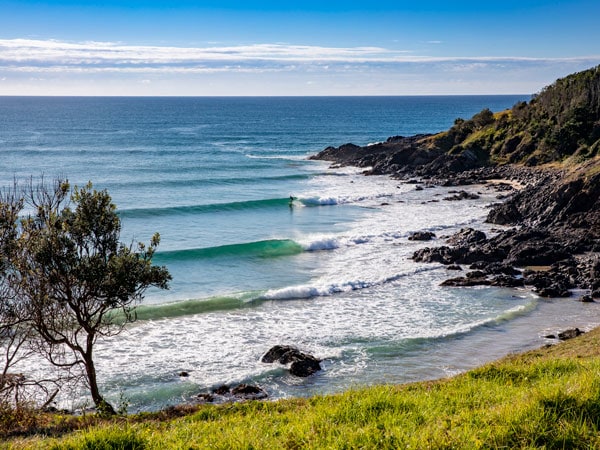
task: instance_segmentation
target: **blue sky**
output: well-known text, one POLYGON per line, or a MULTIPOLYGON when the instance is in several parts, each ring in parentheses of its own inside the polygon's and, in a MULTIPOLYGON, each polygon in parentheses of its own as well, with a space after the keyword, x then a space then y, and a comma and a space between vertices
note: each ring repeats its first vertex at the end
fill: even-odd
POLYGON ((300 2, 266 1, 127 1, 107 0, 100 3, 69 0, 49 1, 0 1, 0 95, 394 95, 535 93, 558 77, 600 64, 600 2, 596 0, 548 1, 506 0, 498 2, 472 1, 449 2, 420 0, 415 2, 374 0, 367 2, 311 0, 300 2))

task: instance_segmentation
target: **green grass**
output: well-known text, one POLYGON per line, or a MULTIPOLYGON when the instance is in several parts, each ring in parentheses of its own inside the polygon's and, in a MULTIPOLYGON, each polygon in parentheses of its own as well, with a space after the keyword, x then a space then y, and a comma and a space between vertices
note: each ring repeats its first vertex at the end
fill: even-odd
POLYGON ((449 379, 398 386, 391 385, 351 390, 343 394, 272 402, 250 402, 217 406, 202 406, 179 418, 167 413, 138 415, 102 422, 52 438, 39 435, 7 441, 4 445, 8 448, 82 449, 202 449, 357 449, 433 448, 437 449, 516 448, 600 448, 600 331, 596 330, 576 339, 551 347, 510 357, 449 379))

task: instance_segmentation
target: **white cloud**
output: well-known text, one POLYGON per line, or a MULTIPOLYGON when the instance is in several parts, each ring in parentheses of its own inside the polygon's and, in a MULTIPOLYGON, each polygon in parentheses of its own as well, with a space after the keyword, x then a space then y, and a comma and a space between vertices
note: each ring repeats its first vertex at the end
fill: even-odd
MULTIPOLYGON (((22 68, 32 71, 45 71, 49 66, 68 71, 70 67, 103 69, 115 71, 129 71, 133 68, 142 68, 151 72, 159 68, 168 68, 174 72, 183 70, 200 71, 217 68, 234 72, 252 68, 279 67, 284 64, 320 63, 327 64, 374 64, 431 63, 454 62, 461 64, 493 62, 515 62, 580 61, 584 59, 600 60, 597 56, 586 58, 549 58, 497 57, 478 56, 472 57, 436 57, 412 55, 408 50, 399 51, 376 47, 331 47, 283 44, 260 44, 233 46, 187 47, 126 45, 118 43, 94 41, 75 43, 51 40, 11 39, 13 40, 0 40, 0 67, 10 70, 18 70, 22 68)), ((441 43, 441 41, 431 41, 428 43, 441 43)))
POLYGON ((394 52, 378 47, 358 47, 346 48, 277 44, 260 44, 236 46, 191 47, 145 46, 126 45, 108 42, 92 42, 72 43, 53 40, 36 40, 15 39, 11 40, 0 40, 0 61, 16 63, 74 64, 80 65, 91 64, 127 64, 131 65, 193 63, 208 62, 255 61, 343 61, 363 62, 377 60, 393 60, 398 52, 394 52))
POLYGON ((536 92, 556 78, 600 63, 600 56, 561 58, 541 58, 473 56, 465 57, 416 55, 406 50, 401 51, 377 47, 328 47, 280 43, 228 46, 216 44, 205 47, 143 46, 111 42, 68 42, 53 40, 20 39, 0 40, 0 94, 97 95, 145 95, 149 94, 163 95, 378 95, 536 92), (298 86, 305 86, 308 90, 304 91, 298 86))

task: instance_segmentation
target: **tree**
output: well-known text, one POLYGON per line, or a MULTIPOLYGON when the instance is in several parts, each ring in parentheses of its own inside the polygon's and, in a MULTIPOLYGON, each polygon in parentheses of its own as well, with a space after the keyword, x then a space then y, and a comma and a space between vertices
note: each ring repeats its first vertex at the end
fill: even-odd
POLYGON ((493 112, 488 108, 486 108, 481 111, 473 116, 471 119, 477 128, 481 128, 493 123, 495 120, 493 112))
POLYGON ((18 407, 19 401, 19 388, 23 380, 23 376, 10 373, 10 369, 28 352, 24 350, 30 336, 30 330, 28 320, 22 316, 18 296, 12 283, 13 275, 13 264, 18 234, 17 229, 18 217, 23 207, 23 201, 17 196, 16 189, 11 189, 0 192, 0 350, 1 354, 0 369, 0 405, 6 405, 11 403, 18 407))
POLYGON ((74 187, 72 194, 68 182, 57 179, 51 188, 42 182, 35 187, 32 182, 26 194, 26 202, 34 211, 22 221, 17 246, 19 254, 15 260, 19 281, 19 291, 22 296, 27 314, 41 339, 43 352, 52 364, 81 373, 89 388, 92 399, 98 410, 113 415, 115 410, 100 393, 94 359, 94 346, 98 338, 116 335, 123 330, 124 325, 135 320, 135 307, 141 300, 146 290, 152 285, 165 290, 171 277, 166 268, 152 265, 152 258, 159 243, 159 235, 155 233, 148 247, 142 243, 127 246, 119 242, 121 225, 116 209, 107 191, 95 191, 90 183, 83 188, 74 187))

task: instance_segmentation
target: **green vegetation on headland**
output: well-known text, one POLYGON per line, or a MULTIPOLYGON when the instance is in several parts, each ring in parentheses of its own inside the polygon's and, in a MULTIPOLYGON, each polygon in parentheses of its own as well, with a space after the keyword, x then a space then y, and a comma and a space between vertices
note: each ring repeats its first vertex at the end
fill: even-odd
POLYGON ((220 405, 203 405, 199 407, 108 419, 92 417, 51 416, 46 427, 40 425, 39 435, 16 438, 6 442, 6 448, 81 449, 157 449, 170 448, 259 449, 344 448, 394 449, 401 448, 600 448, 600 330, 595 330, 576 338, 553 346, 506 358, 448 379, 397 386, 380 386, 350 390, 346 393, 306 399, 290 399, 273 402, 261 401, 220 405), (61 435, 61 429, 72 430, 80 426, 80 430, 61 435))
POLYGON ((580 162, 600 156, 600 66, 560 79, 537 94, 528 102, 520 102, 508 110, 495 113, 486 108, 469 119, 458 118, 452 127, 445 131, 431 135, 420 135, 409 137, 395 136, 382 143, 362 147, 347 143, 339 147, 328 147, 313 158, 334 161, 341 164, 372 168, 371 173, 412 176, 447 177, 462 171, 483 167, 513 164, 536 166, 551 163, 580 162))
POLYGON ((429 146, 455 154, 470 151, 482 159, 494 163, 523 163, 529 166, 553 162, 562 162, 571 158, 573 162, 580 162, 598 155, 600 147, 600 66, 559 79, 536 95, 528 102, 518 102, 512 109, 494 114, 490 110, 485 109, 468 120, 456 119, 454 126, 447 131, 429 138, 429 146))

